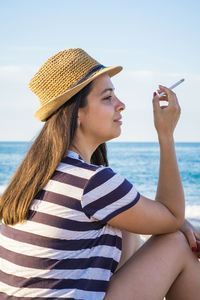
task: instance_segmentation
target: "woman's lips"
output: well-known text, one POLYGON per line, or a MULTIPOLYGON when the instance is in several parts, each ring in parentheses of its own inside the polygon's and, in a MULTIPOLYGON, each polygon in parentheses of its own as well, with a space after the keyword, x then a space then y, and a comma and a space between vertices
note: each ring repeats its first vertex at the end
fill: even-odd
POLYGON ((114 122, 120 124, 118 125, 122 125, 121 117, 120 119, 114 120, 114 122))

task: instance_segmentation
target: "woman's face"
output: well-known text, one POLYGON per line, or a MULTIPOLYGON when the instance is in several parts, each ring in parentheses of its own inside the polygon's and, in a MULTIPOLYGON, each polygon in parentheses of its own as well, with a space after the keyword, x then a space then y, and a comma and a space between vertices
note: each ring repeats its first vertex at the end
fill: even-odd
POLYGON ((110 79, 109 75, 103 74, 97 78, 93 82, 92 89, 88 95, 87 100, 87 104, 84 108, 79 108, 78 119, 79 117, 80 126, 79 128, 86 139, 91 142, 95 142, 99 144, 120 136, 122 120, 118 120, 122 118, 121 111, 125 109, 125 105, 117 98, 114 92, 114 87, 110 79))

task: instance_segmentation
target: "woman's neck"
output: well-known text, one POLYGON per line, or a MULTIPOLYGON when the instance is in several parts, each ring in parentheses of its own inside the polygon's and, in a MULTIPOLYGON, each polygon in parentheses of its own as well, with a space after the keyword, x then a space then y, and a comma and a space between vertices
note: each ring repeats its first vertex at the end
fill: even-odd
POLYGON ((72 143, 69 148, 69 150, 73 151, 79 154, 81 158, 85 161, 90 164, 91 158, 91 157, 93 153, 96 149, 99 146, 93 147, 90 145, 86 145, 88 146, 81 144, 82 145, 78 144, 78 145, 74 143, 72 143))

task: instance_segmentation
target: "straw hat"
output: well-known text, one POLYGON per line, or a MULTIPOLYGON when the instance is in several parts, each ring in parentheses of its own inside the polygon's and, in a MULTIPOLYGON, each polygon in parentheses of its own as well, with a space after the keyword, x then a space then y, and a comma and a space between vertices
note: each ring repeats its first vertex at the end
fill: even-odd
POLYGON ((122 70, 122 66, 114 66, 106 67, 101 64, 90 56, 83 50, 79 48, 72 48, 67 50, 61 51, 51 57, 42 65, 38 71, 29 82, 29 87, 32 91, 39 98, 40 108, 35 112, 34 116, 41 121, 45 121, 50 116, 68 100, 93 80, 102 74, 107 73, 111 78, 122 70))

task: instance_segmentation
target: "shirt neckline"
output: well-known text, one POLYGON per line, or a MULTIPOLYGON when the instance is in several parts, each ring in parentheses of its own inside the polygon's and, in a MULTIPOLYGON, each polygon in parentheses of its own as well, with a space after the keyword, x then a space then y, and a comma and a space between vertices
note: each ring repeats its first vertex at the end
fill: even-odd
MULTIPOLYGON (((80 160, 85 163, 88 164, 79 154, 74 151, 70 150, 68 150, 67 157, 70 157, 71 158, 80 160)), ((105 167, 102 165, 97 165, 100 167, 105 167)))
POLYGON ((77 153, 75 151, 69 150, 68 151, 67 156, 72 158, 77 159, 84 161, 82 157, 77 153))

